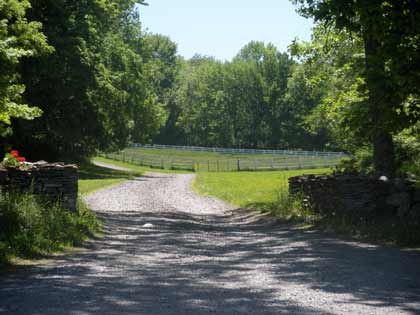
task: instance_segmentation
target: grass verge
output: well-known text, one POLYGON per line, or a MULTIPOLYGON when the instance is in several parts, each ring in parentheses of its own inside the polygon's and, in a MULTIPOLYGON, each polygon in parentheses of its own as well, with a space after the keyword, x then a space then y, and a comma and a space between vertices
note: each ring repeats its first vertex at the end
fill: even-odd
POLYGON ((199 193, 205 195, 209 195, 217 197, 239 207, 248 208, 252 208, 265 211, 271 211, 280 198, 288 191, 288 178, 304 174, 321 174, 330 172, 329 169, 313 169, 309 170, 272 171, 258 172, 242 172, 210 173, 198 173, 193 185, 194 189, 199 193))
MULTIPOLYGON (((79 199, 77 211, 73 212, 65 211, 57 204, 45 203, 40 198, 30 194, 16 194, 2 193, 0 197, 0 264, 6 265, 17 260, 39 258, 47 254, 58 252, 79 245, 85 240, 97 234, 101 229, 101 225, 94 213, 85 206, 80 197, 79 199)), ((140 176, 142 172, 134 170, 129 172, 114 170, 97 166, 92 163, 87 162, 80 164, 79 173, 79 194, 86 195, 104 187, 123 182, 135 176, 140 176)))
POLYGON ((420 243, 419 222, 400 218, 391 213, 378 213, 368 218, 352 214, 348 215, 333 213, 314 213, 306 203, 303 196, 289 196, 288 191, 288 178, 304 174, 329 173, 329 169, 321 170, 301 170, 270 172, 213 173, 198 173, 193 186, 199 194, 214 196, 242 208, 248 208, 268 212, 283 221, 294 223, 302 223, 308 227, 314 227, 321 231, 332 232, 343 237, 381 244, 396 245, 406 247, 418 246, 420 243))
POLYGON ((193 173, 188 171, 182 170, 175 170, 165 169, 153 168, 142 166, 137 165, 125 162, 118 161, 105 158, 101 157, 96 157, 92 160, 94 161, 106 163, 108 164, 126 168, 131 170, 131 171, 140 173, 149 172, 173 174, 184 174, 193 173))
MULTIPOLYGON (((129 172, 111 169, 98 166, 90 162, 86 162, 81 164, 79 168, 79 192, 81 195, 85 195, 106 187, 112 185, 118 184, 130 179, 136 176, 141 176, 143 172, 140 170, 133 170, 129 172)), ((108 161, 100 161, 108 163, 108 161)), ((115 165, 115 163, 109 163, 115 165)))
POLYGON ((49 253, 60 251, 67 247, 75 246, 80 244, 86 239, 95 235, 100 229, 100 224, 97 220, 95 214, 91 211, 81 202, 78 203, 77 211, 72 212, 61 209, 58 204, 46 203, 38 197, 30 194, 21 194, 2 193, 0 196, 0 262, 6 264, 16 257, 23 258, 36 258, 49 253))

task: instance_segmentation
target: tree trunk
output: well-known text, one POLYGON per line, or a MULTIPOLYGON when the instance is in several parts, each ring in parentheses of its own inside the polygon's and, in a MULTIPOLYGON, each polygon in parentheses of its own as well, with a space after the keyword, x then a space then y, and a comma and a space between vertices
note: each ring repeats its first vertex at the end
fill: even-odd
POLYGON ((371 119, 372 127, 370 135, 373 146, 373 158, 375 171, 379 174, 393 177, 395 173, 395 158, 394 145, 392 136, 386 127, 386 112, 391 109, 390 99, 387 95, 385 68, 385 62, 381 52, 382 48, 381 33, 383 29, 381 19, 383 18, 381 13, 380 2, 376 5, 370 0, 362 0, 358 3, 361 7, 361 15, 362 33, 364 41, 365 51, 366 82, 369 92, 369 118, 371 119))

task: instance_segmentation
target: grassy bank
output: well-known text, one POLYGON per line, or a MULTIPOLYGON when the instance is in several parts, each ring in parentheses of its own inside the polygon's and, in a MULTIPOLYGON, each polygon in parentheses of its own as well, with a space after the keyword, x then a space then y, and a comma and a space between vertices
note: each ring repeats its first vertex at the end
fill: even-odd
POLYGON ((241 208, 249 208, 271 213, 278 218, 285 221, 297 223, 309 223, 320 230, 330 231, 342 236, 370 242, 403 246, 418 246, 420 242, 420 235, 417 222, 409 221, 388 213, 378 214, 370 218, 364 218, 352 215, 321 213, 315 214, 303 205, 301 196, 291 197, 288 193, 288 177, 306 174, 329 173, 329 169, 321 170, 304 170, 269 172, 214 173, 198 173, 194 185, 194 189, 201 194, 217 197, 241 208))
POLYGON ((299 170, 283 171, 265 172, 213 173, 198 173, 194 185, 195 190, 201 194, 206 195, 214 196, 219 198, 239 207, 253 208, 263 210, 272 209, 273 203, 277 202, 280 195, 288 191, 288 178, 304 174, 321 174, 331 171, 328 169, 317 169, 315 170, 299 170))
POLYGON ((92 160, 94 161, 101 162, 121 167, 129 169, 132 172, 141 174, 145 172, 167 173, 168 174, 174 173, 175 174, 184 174, 191 173, 191 172, 184 170, 175 170, 165 169, 153 168, 147 167, 125 162, 113 160, 101 157, 96 157, 92 160))
MULTIPOLYGON (((100 231, 100 223, 93 212, 86 207, 80 198, 77 211, 73 212, 64 211, 56 204, 45 203, 37 197, 29 194, 6 194, 0 194, 0 263, 7 264, 17 259, 32 259, 51 253, 61 251, 66 248, 79 245, 85 240, 93 236, 100 231)), ((87 162, 81 164, 79 170, 79 194, 86 195, 105 187, 123 182, 135 176, 140 176, 141 172, 133 170, 129 172, 113 170, 97 166, 87 162)))
MULTIPOLYGON (((121 183, 127 180, 136 176, 141 176, 144 170, 133 170, 129 172, 110 169, 94 165, 95 164, 86 162, 80 165, 79 172, 79 193, 83 195, 88 194, 105 187, 121 183)), ((98 161, 106 162, 99 158, 98 161)))
POLYGON ((47 203, 35 196, 30 194, 14 194, 4 193, 0 195, 0 263, 8 263, 16 258, 33 258, 50 253, 60 251, 67 247, 75 246, 80 244, 86 239, 93 236, 100 228, 100 224, 97 220, 93 212, 86 208, 82 202, 78 203, 77 211, 73 212, 65 211, 56 204, 47 203))

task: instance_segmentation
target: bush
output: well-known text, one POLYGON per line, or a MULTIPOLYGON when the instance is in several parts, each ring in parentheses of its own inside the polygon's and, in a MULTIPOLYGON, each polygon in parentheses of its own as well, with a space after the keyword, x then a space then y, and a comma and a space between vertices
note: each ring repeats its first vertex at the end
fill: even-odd
POLYGON ((373 166, 373 156, 372 149, 364 148, 359 150, 351 157, 346 158, 342 158, 336 168, 337 172, 343 173, 360 174, 367 174, 372 173, 374 169, 373 166))
POLYGON ((99 229, 99 225, 94 213, 89 210, 79 201, 77 212, 63 211, 58 204, 45 203, 36 196, 29 194, 20 194, 0 193, 0 259, 4 261, 9 257, 15 256, 22 257, 31 257, 42 254, 60 250, 67 246, 72 246, 80 243, 88 237, 93 235, 99 229))
POLYGON ((281 190, 278 194, 276 200, 272 205, 270 212, 280 219, 290 222, 298 223, 305 222, 314 221, 315 216, 309 204, 304 198, 304 194, 291 195, 286 191, 281 190))

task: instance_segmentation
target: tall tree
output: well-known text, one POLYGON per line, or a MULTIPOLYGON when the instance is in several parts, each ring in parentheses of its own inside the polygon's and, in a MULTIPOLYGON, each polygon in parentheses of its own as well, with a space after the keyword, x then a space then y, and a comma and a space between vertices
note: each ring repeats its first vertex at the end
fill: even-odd
POLYGON ((36 107, 30 107, 22 98, 25 88, 20 79, 19 64, 23 58, 27 58, 34 57, 51 52, 53 48, 48 45, 46 37, 41 31, 42 25, 38 22, 27 20, 26 13, 30 6, 30 2, 26 0, 21 1, 15 0, 4 0, 0 2, 0 105, 0 137, 3 137, 12 132, 11 123, 11 118, 32 119, 41 115, 42 111, 36 107))
MULTIPOLYGON (((94 0, 71 1, 65 0, 34 0, 28 12, 28 19, 42 22, 44 32, 56 50, 51 56, 23 61, 22 67, 22 78, 27 87, 24 97, 31 104, 39 104, 45 114, 35 123, 24 123, 18 120, 18 127, 13 141, 24 147, 25 153, 34 159, 72 159, 92 155, 99 149, 120 148, 126 146, 135 131, 136 123, 135 117, 149 116, 141 121, 153 121, 147 118, 156 116, 153 111, 142 111, 156 106, 155 97, 149 93, 142 66, 140 27, 137 16, 133 13, 137 0, 114 0, 110 1, 94 0)), ((146 132, 147 128, 137 128, 142 130, 146 132)))
POLYGON ((420 30, 417 22, 420 17, 420 2, 416 0, 358 0, 354 1, 336 0, 327 1, 305 0, 292 0, 300 5, 300 11, 306 16, 313 16, 315 20, 333 23, 336 27, 359 33, 364 42, 365 62, 365 71, 364 75, 367 89, 369 94, 369 104, 370 133, 374 151, 374 162, 376 171, 391 176, 395 173, 395 160, 392 134, 413 122, 418 116, 418 101, 406 102, 408 98, 416 99, 419 91, 420 60, 420 30))

